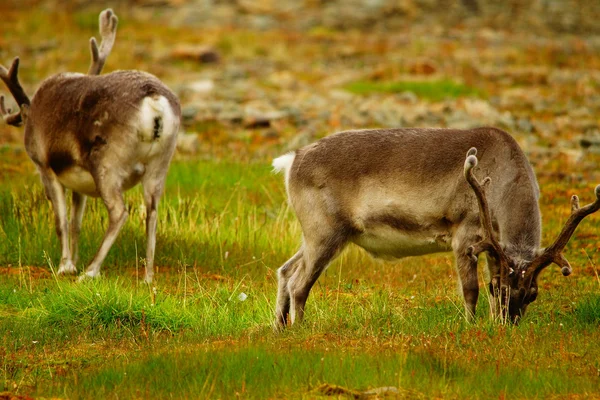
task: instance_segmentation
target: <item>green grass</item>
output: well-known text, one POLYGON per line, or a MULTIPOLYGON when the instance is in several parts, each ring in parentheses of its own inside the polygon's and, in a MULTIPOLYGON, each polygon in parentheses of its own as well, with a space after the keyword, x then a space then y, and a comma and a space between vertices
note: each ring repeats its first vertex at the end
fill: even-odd
POLYGON ((412 92, 419 97, 433 101, 440 101, 449 98, 454 98, 468 96, 482 97, 483 93, 481 90, 459 83, 449 80, 437 80, 433 81, 408 81, 386 82, 364 81, 358 81, 347 84, 344 88, 349 91, 356 94, 363 95, 374 93, 391 93, 412 92))
MULTIPOLYGON (((365 287, 343 289, 342 296, 326 288, 316 288, 308 308, 309 320, 303 327, 276 334, 270 328, 272 312, 272 284, 205 281, 189 271, 182 271, 180 280, 152 288, 122 278, 104 279, 78 284, 62 279, 33 280, 29 286, 27 276, 2 281, 0 293, 0 333, 2 347, 7 355, 0 369, 4 374, 4 390, 13 382, 20 382, 20 388, 33 395, 78 398, 133 397, 138 396, 167 397, 226 398, 238 393, 248 398, 284 397, 297 398, 316 396, 322 384, 339 385, 349 390, 360 391, 383 386, 394 386, 407 396, 490 398, 502 393, 511 397, 543 397, 565 394, 593 394, 600 383, 595 371, 599 366, 599 351, 595 343, 597 325, 574 313, 554 321, 552 316, 538 311, 520 327, 501 326, 481 314, 477 325, 467 324, 451 299, 438 300, 426 293, 412 304, 406 304, 413 295, 365 287), (249 295, 245 301, 239 301, 238 294, 243 291, 249 295), (573 362, 547 362, 564 358, 573 362), (484 378, 486 385, 477 385, 484 378)), ((585 297, 573 309, 587 307, 591 304, 585 297)))
MULTIPOLYGON (((141 282, 146 244, 141 191, 137 188, 125 194, 130 216, 103 265, 101 279, 78 284, 73 277, 56 277, 52 272, 60 257, 51 209, 31 163, 23 152, 10 146, 0 147, 0 399, 7 395, 49 398, 286 398, 351 397, 371 388, 394 386, 404 398, 600 398, 599 295, 597 214, 584 220, 565 251, 575 273, 566 279, 552 266, 540 276, 540 294, 519 326, 506 326, 490 318, 484 278, 475 323, 466 324, 451 253, 411 258, 392 263, 377 262, 352 245, 322 275, 310 294, 304 325, 276 333, 272 330, 277 268, 299 248, 301 231, 286 202, 282 177, 271 174, 268 155, 282 154, 278 146, 288 142, 302 126, 275 128, 275 142, 266 143, 260 132, 203 120, 185 129, 201 136, 201 158, 173 162, 159 211, 155 281, 151 287, 141 282)), ((378 50, 359 32, 316 32, 304 37, 296 33, 184 28, 144 24, 124 10, 115 9, 120 17, 118 51, 114 51, 106 70, 134 68, 148 70, 173 83, 184 83, 213 68, 167 58, 173 42, 213 44, 224 56, 219 71, 234 64, 249 82, 287 70, 317 92, 331 90, 320 83, 338 71, 383 69, 383 80, 396 78, 407 65, 386 65, 392 55, 396 59, 452 57, 451 48, 422 42, 420 49, 378 50), (345 68, 331 49, 347 42, 359 51, 345 68)), ((89 61, 87 38, 97 34, 97 10, 53 13, 41 9, 13 14, 5 20, 4 63, 15 55, 22 55, 21 80, 31 94, 43 78, 60 70, 86 71, 89 61)), ((569 197, 577 192, 585 205, 593 196, 593 183, 598 178, 591 167, 580 171, 563 156, 545 157, 539 167, 545 245, 557 235, 569 214, 569 197)), ((480 82, 485 78, 468 72, 478 68, 457 69, 454 63, 437 62, 444 80, 392 82, 358 81, 345 88, 357 94, 410 92, 432 101, 465 96, 486 97, 484 90, 457 82, 480 82)), ((108 219, 102 201, 89 199, 83 225, 79 269, 83 269, 98 248, 108 219)), ((334 122, 308 114, 318 135, 340 128, 334 122)), ((516 65, 530 66, 537 53, 520 45, 516 65)), ((575 53, 565 50, 579 67, 594 62, 586 52, 575 53)), ((559 94, 576 105, 586 97, 574 90, 559 94)), ((501 95, 502 79, 484 83, 491 93, 501 95)), ((493 51, 494 58, 473 59, 474 66, 498 63, 493 51)), ((552 144, 569 138, 561 133, 560 137, 540 139, 552 144)), ((11 128, 0 124, 0 137, 11 128)), ((244 102, 258 96, 249 90, 244 102)), ((543 61, 560 53, 553 50, 543 61)), ((10 130, 8 137, 22 139, 10 130)))
MULTIPOLYGON (((355 247, 349 247, 319 279, 308 302, 306 324, 279 334, 271 330, 276 288, 276 268, 294 253, 300 241, 300 228, 287 205, 281 177, 272 174, 267 162, 245 163, 189 160, 173 162, 159 213, 156 282, 151 286, 140 283, 145 245, 141 192, 136 188, 126 195, 131 215, 104 264, 101 279, 78 284, 71 278, 52 275, 59 253, 50 206, 30 165, 20 172, 18 181, 8 175, 0 191, 0 351, 0 390, 45 397, 90 398, 120 397, 229 398, 237 393, 246 398, 288 397, 301 398, 320 396, 320 385, 340 385, 350 393, 382 386, 396 386, 406 397, 485 398, 504 395, 509 397, 590 396, 597 390, 600 351, 597 345, 599 323, 596 269, 595 226, 584 220, 566 252, 577 273, 566 279, 554 267, 542 273, 539 297, 520 326, 505 326, 489 318, 486 291, 481 292, 476 324, 465 323, 451 254, 410 258, 394 263, 377 262, 355 247)), ((542 208, 545 218, 545 241, 557 234, 569 211, 568 196, 561 184, 542 182, 542 208)), ((84 217, 80 269, 92 258, 106 225, 106 211, 99 200, 90 200, 84 217)), ((586 199, 587 184, 575 189, 586 199)))
POLYGON ((64 385, 56 385, 54 392, 72 398, 105 398, 109 396, 128 397, 170 397, 175 393, 182 397, 207 398, 224 398, 234 396, 249 398, 297 398, 316 397, 322 384, 337 385, 359 392, 378 387, 393 386, 402 388, 400 394, 412 398, 453 397, 462 394, 481 399, 494 397, 499 393, 509 397, 558 396, 571 393, 595 393, 599 380, 576 377, 564 380, 565 370, 561 368, 551 371, 534 372, 519 368, 515 370, 491 365, 483 368, 463 367, 446 359, 443 355, 413 354, 402 351, 385 351, 380 354, 345 352, 337 350, 313 349, 308 350, 291 347, 274 349, 268 345, 213 350, 209 349, 153 354, 133 363, 118 361, 76 380, 67 379, 64 385))
MULTIPOLYGON (((283 190, 279 177, 272 175, 267 165, 259 164, 245 166, 228 162, 200 162, 191 164, 182 163, 173 165, 167 182, 166 193, 160 204, 156 265, 176 269, 179 265, 192 264, 199 265, 208 270, 219 270, 236 268, 243 264, 260 264, 260 260, 281 248, 281 242, 272 237, 273 228, 281 234, 289 231, 289 214, 282 210, 283 190), (252 255, 247 254, 247 248, 252 248, 252 255)), ((0 222, 0 264, 46 265, 46 254, 51 254, 50 260, 56 260, 58 241, 54 231, 52 210, 37 179, 32 177, 16 186, 7 185, 0 189, 0 213, 3 217, 0 222), (37 251, 27 251, 23 249, 37 249, 37 251)), ((145 254, 145 227, 142 195, 139 187, 125 194, 130 216, 107 259, 107 264, 121 268, 139 255, 145 254)), ((90 199, 84 217, 81 239, 80 259, 87 263, 94 255, 107 223, 107 212, 99 199, 90 199)))

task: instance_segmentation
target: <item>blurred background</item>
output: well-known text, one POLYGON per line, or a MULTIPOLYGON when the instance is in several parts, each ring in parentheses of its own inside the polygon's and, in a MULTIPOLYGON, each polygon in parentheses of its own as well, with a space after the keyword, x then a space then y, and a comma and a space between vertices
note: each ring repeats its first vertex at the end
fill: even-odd
MULTIPOLYGON (((140 68, 160 77, 178 94, 182 102, 184 122, 179 145, 179 156, 266 162, 283 151, 301 146, 335 131, 352 128, 425 126, 466 128, 491 124, 513 133, 530 157, 539 175, 545 174, 579 180, 596 170, 593 155, 600 140, 599 126, 600 90, 600 2, 579 0, 396 0, 226 0, 48 1, 11 0, 0 4, 0 63, 7 66, 15 55, 21 56, 21 83, 31 95, 45 77, 62 71, 85 72, 90 61, 88 38, 98 35, 98 13, 111 6, 120 19, 116 43, 103 71, 140 68)), ((0 146, 7 152, 20 152, 23 131, 0 123, 0 146)))

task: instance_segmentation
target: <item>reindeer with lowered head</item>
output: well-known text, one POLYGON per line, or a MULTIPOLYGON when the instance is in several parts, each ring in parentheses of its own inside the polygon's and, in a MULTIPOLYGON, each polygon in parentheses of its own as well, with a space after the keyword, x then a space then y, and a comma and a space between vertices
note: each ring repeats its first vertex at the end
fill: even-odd
POLYGON ((58 274, 76 273, 78 254, 78 239, 87 196, 100 197, 108 210, 109 222, 99 250, 80 279, 99 276, 102 263, 128 216, 122 193, 142 182, 146 212, 146 226, 147 244, 145 282, 152 282, 158 204, 162 194, 169 165, 175 148, 181 113, 178 99, 162 82, 152 75, 137 70, 119 71, 99 76, 114 43, 118 19, 112 10, 108 9, 99 14, 101 40, 100 49, 93 37, 90 42, 92 61, 87 75, 76 73, 61 73, 45 79, 30 101, 18 79, 19 58, 15 58, 8 70, 0 65, 0 76, 17 102, 19 110, 13 113, 4 106, 4 98, 0 96, 0 112, 8 125, 25 126, 25 149, 39 172, 46 194, 54 209, 56 229, 61 245, 61 258, 58 274), (71 218, 68 222, 65 188, 72 191, 71 218))
POLYGON ((572 213, 555 242, 545 249, 541 248, 541 217, 538 203, 539 189, 534 173, 523 151, 508 133, 494 128, 465 129, 422 129, 351 130, 337 133, 272 161, 275 170, 284 172, 288 197, 302 228, 303 242, 298 252, 277 271, 279 277, 275 325, 283 326, 301 321, 310 290, 322 272, 348 243, 355 243, 376 257, 399 258, 453 250, 464 300, 467 320, 473 320, 479 293, 477 267, 479 254, 485 252, 491 280, 489 285, 496 307, 494 313, 515 323, 523 316, 527 307, 538 295, 538 277, 541 271, 552 263, 559 265, 563 275, 568 276, 572 270, 562 251, 582 219, 600 208, 600 185, 595 188, 596 201, 580 209, 577 195, 571 199, 572 213), (481 183, 474 175, 475 166, 485 178, 481 183))

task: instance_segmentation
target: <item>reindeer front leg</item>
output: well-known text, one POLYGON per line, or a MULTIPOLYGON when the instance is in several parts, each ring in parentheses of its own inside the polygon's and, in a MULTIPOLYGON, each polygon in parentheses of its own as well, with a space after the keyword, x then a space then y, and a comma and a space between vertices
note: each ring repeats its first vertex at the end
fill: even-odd
POLYGON ((50 200, 54 211, 56 231, 61 244, 61 260, 59 265, 58 274, 69 274, 76 273, 76 267, 72 260, 69 244, 69 234, 67 214, 67 208, 65 196, 65 190, 59 181, 53 170, 49 168, 38 167, 47 198, 50 200))
POLYGON ((475 233, 478 231, 477 225, 466 223, 457 229, 453 242, 453 247, 456 263, 456 265, 465 305, 465 314, 467 321, 471 322, 474 320, 479 292, 479 286, 477 274, 477 256, 473 254, 469 249, 473 243, 478 242, 479 238, 475 233))
POLYGON ((457 268, 465 304, 465 313, 467 321, 471 322, 474 320, 479 292, 479 287, 477 275, 477 262, 473 262, 470 256, 466 255, 466 251, 462 251, 462 254, 455 253, 457 268))

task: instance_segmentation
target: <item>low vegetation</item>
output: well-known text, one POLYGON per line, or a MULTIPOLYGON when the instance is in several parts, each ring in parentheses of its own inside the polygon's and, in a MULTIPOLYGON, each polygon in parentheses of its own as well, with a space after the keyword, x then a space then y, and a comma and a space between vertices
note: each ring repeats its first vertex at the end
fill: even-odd
POLYGON ((434 101, 439 101, 451 98, 470 96, 479 97, 483 95, 482 91, 472 87, 449 80, 432 80, 430 81, 404 81, 388 82, 366 81, 358 81, 350 83, 345 86, 346 90, 360 95, 375 93, 396 93, 409 92, 414 94, 418 97, 434 101))
MULTIPOLYGON (((270 160, 276 155, 338 129, 367 127, 349 123, 338 104, 368 104, 360 113, 379 108, 402 91, 414 92, 425 123, 472 96, 482 101, 468 103, 471 114, 457 113, 459 122, 487 112, 493 97, 501 122, 507 112, 522 123, 512 130, 532 161, 539 178, 544 229, 543 245, 556 236, 568 217, 570 195, 579 194, 582 204, 588 204, 600 179, 597 153, 581 154, 569 144, 581 134, 588 115, 582 108, 598 88, 594 77, 588 86, 576 78, 580 69, 596 66, 599 57, 577 39, 568 38, 556 45, 532 44, 509 33, 488 51, 485 31, 472 52, 443 37, 421 37, 400 48, 387 36, 357 32, 315 31, 305 36, 291 32, 250 32, 234 29, 173 28, 141 21, 116 9, 121 19, 117 42, 106 69, 146 68, 174 86, 212 76, 217 83, 219 94, 243 80, 230 97, 249 104, 277 91, 284 100, 302 98, 317 105, 266 127, 247 126, 235 121, 186 119, 184 130, 196 132, 201 141, 196 156, 178 155, 169 172, 165 194, 159 208, 155 284, 143 284, 145 237, 141 189, 126 192, 129 218, 103 264, 101 279, 81 283, 54 275, 60 252, 50 207, 31 162, 22 150, 22 132, 0 123, 0 398, 298 398, 379 396, 388 393, 403 398, 600 398, 600 282, 598 214, 583 221, 565 251, 575 273, 566 279, 554 265, 540 275, 540 295, 518 327, 491 320, 485 275, 480 274, 481 292, 475 323, 466 323, 451 254, 410 258, 391 263, 377 261, 352 245, 329 267, 310 294, 305 324, 280 332, 273 331, 277 268, 296 251, 302 238, 299 226, 287 204, 282 178, 271 173, 270 160), (170 58, 170 44, 174 41, 213 44, 224 60, 214 67, 170 58), (432 59, 433 70, 419 67, 410 80, 411 60, 432 59), (530 65, 554 67, 559 59, 562 71, 518 69, 530 65), (391 52, 403 53, 398 65, 387 59, 391 52), (345 78, 329 83, 333 71, 345 78)), ((70 13, 30 12, 0 7, 6 19, 0 39, 0 63, 6 65, 14 55, 22 55, 21 81, 31 93, 42 78, 59 70, 85 71, 88 64, 87 38, 96 33, 97 10, 70 13)), ((99 200, 89 200, 80 239, 80 271, 95 254, 107 223, 105 207, 99 200)), ((191 95, 187 87, 178 88, 183 105, 220 102, 191 95)))
MULTIPOLYGON (((282 184, 263 162, 247 165, 216 161, 178 161, 173 164, 160 215, 157 255, 157 283, 150 287, 141 283, 144 262, 138 252, 144 242, 142 222, 129 221, 112 249, 101 279, 78 284, 72 278, 55 276, 53 270, 60 249, 52 229, 50 207, 29 167, 26 181, 6 183, 0 191, 1 222, 0 317, 3 389, 18 395, 81 397, 229 397, 236 393, 247 398, 324 396, 332 384, 359 393, 369 389, 391 386, 411 397, 489 397, 502 393, 509 397, 592 395, 599 385, 597 334, 600 323, 597 268, 593 262, 595 249, 594 224, 582 224, 568 254, 576 271, 573 277, 563 278, 555 267, 544 273, 540 298, 531 306, 524 322, 516 327, 490 320, 487 295, 481 297, 476 324, 465 323, 450 255, 411 258, 392 264, 377 262, 356 248, 349 248, 326 272, 309 299, 306 325, 278 334, 271 329, 276 287, 275 269, 295 250, 301 233, 285 202, 282 184)), ((81 260, 90 260, 106 222, 103 205, 91 200, 84 218, 81 260)), ((569 211, 564 198, 554 204, 552 196, 543 196, 543 212, 559 222, 569 211)), ((137 190, 127 195, 131 219, 142 219, 141 193, 137 190)))

